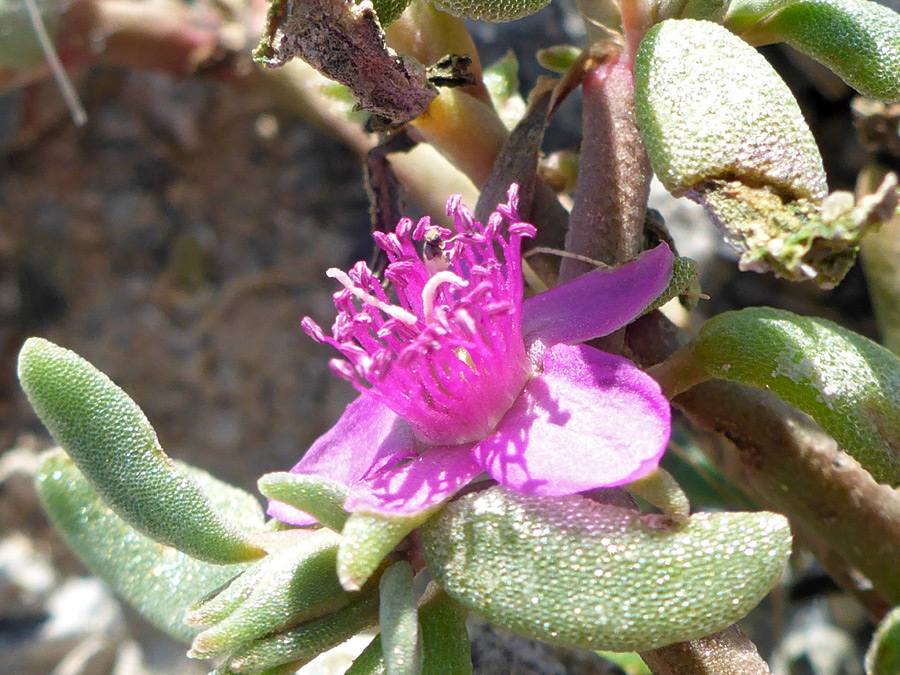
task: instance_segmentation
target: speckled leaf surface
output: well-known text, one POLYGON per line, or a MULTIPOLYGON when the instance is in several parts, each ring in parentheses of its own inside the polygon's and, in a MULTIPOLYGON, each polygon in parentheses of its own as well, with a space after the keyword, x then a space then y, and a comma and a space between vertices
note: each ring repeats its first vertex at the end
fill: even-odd
POLYGON ((385 27, 391 24, 400 16, 409 4, 411 0, 373 0, 373 5, 381 25, 385 27))
MULTIPOLYGON (((244 565, 213 565, 199 561, 138 533, 106 506, 65 453, 54 451, 44 456, 36 480, 36 487, 43 506, 69 546, 87 566, 149 621, 178 640, 189 642, 198 631, 182 622, 189 605, 228 581, 244 569, 244 565)), ((217 494, 224 495, 232 487, 222 485, 226 489, 217 494)), ((216 481, 208 475, 204 480, 216 481)))
POLYGON ((824 319, 805 317, 770 308, 751 308, 739 311, 722 313, 707 322, 693 341, 679 351, 661 368, 673 385, 663 385, 670 393, 681 391, 700 381, 713 378, 725 379, 769 390, 783 400, 813 417, 841 446, 867 469, 877 481, 896 486, 900 483, 900 359, 880 345, 824 319))
POLYGON ((432 509, 409 517, 390 517, 356 512, 350 515, 342 531, 337 563, 338 575, 344 588, 348 590, 358 590, 379 566, 384 558, 414 529, 423 523, 433 513, 432 509))
POLYGON ((451 15, 497 23, 513 21, 535 13, 549 4, 550 0, 434 0, 435 6, 451 15))
POLYGON ((156 540, 199 559, 222 564, 253 560, 264 555, 264 551, 250 542, 248 536, 225 518, 211 503, 198 483, 175 465, 163 451, 151 425, 136 403, 104 374, 76 354, 43 339, 28 339, 20 352, 18 367, 19 379, 33 407, 54 438, 69 455, 91 485, 117 514, 132 526, 156 540))
POLYGON ((322 524, 338 532, 344 527, 348 514, 342 507, 348 491, 346 487, 324 477, 313 475, 293 474, 286 472, 274 472, 262 476, 257 483, 261 493, 268 498, 284 502, 316 518, 322 524))
POLYGON ((870 675, 895 675, 900 672, 900 608, 894 608, 882 621, 873 637, 872 642, 866 654, 866 672, 870 675))
MULTIPOLYGON (((423 644, 423 656, 422 675, 470 675, 473 671, 469 638, 466 625, 466 610, 433 584, 426 592, 417 612, 421 628, 423 644)), ((354 662, 345 675, 384 675, 386 671, 380 634, 372 642, 354 662)))
POLYGON ((495 488, 452 502, 423 529, 423 548, 428 568, 449 596, 491 621, 514 632, 564 646, 617 651, 644 651, 703 636, 725 628, 753 608, 777 580, 789 554, 791 537, 786 519, 773 513, 703 513, 694 515, 683 528, 653 528, 638 512, 596 502, 579 495, 551 500, 520 495, 501 488, 495 488))
MULTIPOLYGON (((754 43, 784 42, 828 67, 855 89, 866 96, 892 101, 900 100, 900 15, 890 8, 869 0, 801 0, 787 5, 757 24, 742 32, 742 37, 754 43)), ((743 16, 739 13, 737 25, 741 26, 743 16)))
POLYGON ((360 593, 353 602, 331 614, 306 622, 291 630, 268 636, 237 652, 225 664, 230 671, 237 673, 259 673, 267 669, 290 663, 297 669, 323 652, 343 642, 360 632, 376 624, 378 619, 378 593, 368 588, 360 593))
MULTIPOLYGON (((237 648, 276 631, 333 611, 350 602, 352 596, 343 590, 336 576, 336 561, 339 535, 327 530, 307 533, 295 543, 284 547, 255 564, 255 568, 248 571, 255 581, 249 593, 239 584, 235 582, 235 593, 245 597, 218 623, 200 634, 194 640, 189 655, 198 658, 209 658, 226 654, 237 648)), ((190 618, 211 614, 201 606, 190 618)), ((231 586, 222 593, 230 595, 231 586)))
POLYGON ((387 675, 422 675, 422 643, 417 611, 413 569, 408 561, 399 561, 386 569, 379 582, 379 624, 383 658, 387 675))
POLYGON ((753 48, 722 27, 707 21, 669 20, 653 26, 640 45, 634 69, 637 119, 654 170, 667 189, 678 195, 710 179, 742 180, 755 185, 769 185, 790 196, 823 198, 826 193, 825 176, 818 150, 792 93, 763 57, 753 48))

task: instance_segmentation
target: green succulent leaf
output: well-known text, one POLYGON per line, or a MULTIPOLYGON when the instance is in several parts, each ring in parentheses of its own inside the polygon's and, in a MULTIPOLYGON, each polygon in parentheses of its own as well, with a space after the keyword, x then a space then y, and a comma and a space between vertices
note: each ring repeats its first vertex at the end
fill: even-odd
POLYGON ((900 16, 892 9, 868 0, 801 0, 778 7, 779 3, 739 2, 731 5, 724 25, 754 44, 784 42, 828 67, 852 87, 864 95, 888 101, 900 100, 900 16), (760 17, 759 10, 770 8, 776 10, 764 18, 760 17))
POLYGON ((619 651, 642 651, 696 638, 724 629, 754 607, 777 580, 789 554, 791 538, 786 518, 772 513, 699 513, 680 527, 662 526, 652 516, 587 499, 580 495, 551 500, 529 497, 497 487, 453 501, 423 529, 423 550, 429 570, 448 595, 490 621, 517 633, 562 646, 619 651))
POLYGON ((672 275, 668 285, 662 294, 657 298, 643 311, 644 315, 662 306, 687 291, 698 288, 699 264, 692 259, 684 257, 676 257, 673 262, 672 275))
POLYGON ((238 651, 224 665, 234 673, 256 673, 288 663, 293 664, 296 669, 307 663, 320 654, 343 642, 360 632, 378 623, 378 594, 375 588, 367 587, 348 605, 330 614, 304 623, 293 629, 265 637, 238 651))
POLYGON ((750 185, 768 185, 790 196, 823 198, 827 191, 824 172, 816 144, 788 87, 757 51, 719 25, 707 21, 668 20, 654 26, 643 39, 636 57, 634 72, 637 120, 654 170, 669 191, 680 195, 712 179, 740 180, 750 185))
POLYGON ((900 484, 900 359, 880 345, 824 319, 805 317, 770 308, 750 308, 721 314, 708 321, 694 340, 652 371, 668 395, 679 393, 702 381, 714 378, 729 380, 767 390, 809 415, 880 482, 895 486, 900 484))
POLYGON ((871 644, 866 654, 866 674, 871 675, 894 675, 900 671, 900 608, 894 608, 882 621, 873 637, 871 644))
POLYGON ((720 23, 729 3, 725 0, 660 0, 657 6, 656 17, 657 22, 669 19, 689 19, 706 20, 720 23))
POLYGON ((258 481, 258 487, 261 493, 268 498, 283 502, 313 516, 323 525, 339 533, 343 529, 348 515, 342 506, 348 492, 345 486, 320 476, 292 474, 285 472, 264 474, 258 481))
POLYGON ((357 658, 353 662, 350 668, 346 671, 345 675, 386 675, 386 670, 383 655, 381 636, 377 635, 357 658))
POLYGON ((387 675, 420 675, 422 671, 422 647, 414 585, 414 573, 411 565, 405 561, 399 561, 386 569, 380 580, 379 589, 380 602, 379 619, 382 653, 387 675))
MULTIPOLYGON (((198 631, 184 623, 184 615, 193 603, 239 574, 246 565, 214 565, 199 561, 155 541, 136 531, 105 504, 66 454, 56 449, 43 456, 36 479, 37 492, 46 511, 68 545, 92 572, 101 578, 120 596, 132 605, 146 619, 178 640, 188 643, 198 631)), ((194 468, 191 473, 208 484, 216 480, 194 468)), ((235 489, 223 484, 222 490, 215 493, 220 497, 235 489)))
POLYGON ((550 0, 434 0, 433 4, 443 11, 455 16, 497 23, 513 21, 535 13, 549 4, 550 0))
POLYGON ((381 25, 385 27, 389 25, 399 18, 409 4, 411 0, 373 0, 373 5, 381 25))
POLYGON ((731 31, 739 35, 745 31, 777 11, 801 0, 733 0, 727 3, 727 7, 721 23, 731 31))
POLYGON ((393 517, 355 512, 348 519, 341 533, 342 537, 339 549, 337 566, 339 579, 344 588, 350 591, 359 590, 386 557, 410 532, 428 519, 435 510, 429 509, 413 516, 393 517))
POLYGON ((582 53, 582 49, 576 46, 563 44, 541 49, 536 52, 536 58, 540 66, 549 70, 560 74, 564 73, 577 62, 582 53))
POLYGON ((514 53, 511 49, 505 56, 492 64, 484 70, 483 81, 493 104, 507 129, 512 130, 520 121, 524 115, 527 107, 525 101, 519 92, 519 63, 514 53))
POLYGON ((852 266, 862 236, 892 214, 898 200, 896 185, 883 185, 878 195, 855 204, 849 192, 827 196, 825 176, 817 146, 789 89, 759 52, 721 26, 707 21, 669 20, 653 26, 639 47, 634 70, 637 118, 653 168, 667 189, 677 195, 685 195, 703 205, 723 232, 727 242, 741 253, 740 268, 760 272, 772 271, 789 280, 814 280, 825 288, 835 286, 852 266))
POLYGON ((456 675, 470 675, 473 671, 470 644, 466 624, 467 610, 451 598, 436 585, 432 583, 427 590, 419 609, 419 618, 422 634, 424 657, 423 675, 442 675, 447 672, 456 675))
MULTIPOLYGON (((136 403, 104 374, 76 354, 43 339, 29 338, 19 354, 18 376, 31 404, 54 438, 70 456, 91 485, 117 515, 148 536, 201 560, 222 564, 248 561, 262 557, 266 553, 251 541, 250 537, 215 508, 197 481, 179 469, 163 451, 151 425, 136 403)), ((250 503, 245 499, 240 502, 245 507, 250 503)), ((251 511, 259 513, 258 503, 251 511)))
MULTIPOLYGON (((432 583, 426 591, 418 610, 418 614, 423 644, 423 658, 422 675, 470 675, 473 671, 470 646, 466 624, 466 610, 458 603, 449 598, 440 588, 432 583)), ((345 675, 385 675, 386 671, 380 634, 373 640, 354 662, 345 675)))
POLYGON ((184 619, 187 624, 198 628, 198 632, 221 621, 233 613, 236 608, 250 596, 259 580, 267 568, 258 561, 245 569, 240 575, 221 587, 200 598, 189 607, 184 619))
MULTIPOLYGON (((327 530, 305 533, 296 543, 286 546, 255 564, 255 569, 249 572, 255 582, 249 593, 242 586, 235 589, 235 594, 244 597, 219 623, 199 634, 194 640, 189 655, 195 658, 210 658, 223 655, 271 633, 329 613, 349 603, 353 597, 341 587, 336 574, 336 563, 339 535, 327 530)), ((203 615, 204 608, 200 607, 188 618, 192 620, 203 615)))

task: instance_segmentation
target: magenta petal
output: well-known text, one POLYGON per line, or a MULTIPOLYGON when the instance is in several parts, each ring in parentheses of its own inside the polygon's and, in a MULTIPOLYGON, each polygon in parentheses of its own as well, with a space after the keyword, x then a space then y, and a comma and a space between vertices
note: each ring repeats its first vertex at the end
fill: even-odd
POLYGON ((586 346, 555 345, 546 352, 543 373, 531 380, 497 427, 494 434, 477 445, 473 451, 485 470, 498 482, 520 492, 533 495, 559 496, 631 482, 655 468, 666 447, 670 432, 670 408, 657 383, 627 360, 586 346))
POLYGON ((662 244, 626 264, 610 270, 596 270, 531 298, 523 302, 522 331, 526 345, 538 339, 547 345, 559 343, 572 344, 584 342, 610 333, 634 320, 665 290, 671 277, 673 254, 666 244, 662 244))
MULTIPOLYGON (((291 473, 322 476, 349 487, 360 481, 373 467, 396 463, 400 459, 414 455, 415 441, 412 430, 405 421, 375 399, 362 394, 348 405, 338 422, 327 432, 316 440, 298 463, 291 469, 291 473)), ((276 500, 270 500, 267 512, 269 516, 293 525, 309 525, 317 521, 301 511, 276 500)))
POLYGON ((352 512, 361 511, 386 515, 411 515, 444 502, 482 471, 481 466, 472 458, 472 444, 453 446, 439 446, 430 448, 423 454, 409 461, 381 471, 367 478, 352 489, 345 503, 345 508, 352 512))

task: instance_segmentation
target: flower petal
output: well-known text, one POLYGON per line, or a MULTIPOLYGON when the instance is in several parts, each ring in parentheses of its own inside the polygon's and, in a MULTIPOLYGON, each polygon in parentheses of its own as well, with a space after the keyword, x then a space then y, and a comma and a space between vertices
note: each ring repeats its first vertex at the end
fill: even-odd
POLYGON ((544 373, 530 381, 492 435, 474 447, 475 455, 486 471, 498 482, 515 490, 532 495, 559 496, 631 482, 655 468, 666 447, 670 432, 670 408, 657 383, 627 360, 586 346, 555 345, 544 354, 544 373))
POLYGON ((430 448, 421 455, 412 460, 378 472, 368 477, 353 488, 345 503, 345 509, 352 511, 363 511, 385 515, 409 515, 417 513, 446 501, 476 476, 482 473, 482 469, 472 456, 472 443, 453 446, 438 446, 430 448))
POLYGON ((526 346, 537 339, 546 344, 575 344, 608 334, 636 319, 666 288, 671 277, 673 254, 666 244, 661 244, 632 261, 614 269, 597 269, 560 286, 550 289, 523 302, 522 331, 526 346))
MULTIPOLYGON (((412 430, 404 420, 372 397, 362 395, 349 404, 335 426, 316 440, 298 463, 291 469, 291 473, 322 476, 348 487, 355 485, 376 465, 393 464, 403 458, 415 455, 415 441, 412 430)), ((269 516, 293 525, 309 525, 317 521, 301 511, 278 501, 270 500, 267 512, 269 516)))

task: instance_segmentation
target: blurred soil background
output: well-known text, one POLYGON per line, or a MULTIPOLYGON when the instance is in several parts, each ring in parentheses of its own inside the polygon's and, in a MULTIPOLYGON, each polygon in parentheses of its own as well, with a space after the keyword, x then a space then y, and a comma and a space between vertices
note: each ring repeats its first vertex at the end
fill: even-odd
MULTIPOLYGON (((358 156, 327 134, 276 108, 266 94, 203 79, 179 80, 163 75, 95 68, 77 84, 90 118, 83 129, 72 126, 50 82, 0 96, 0 454, 0 520, 0 674, 203 673, 208 668, 182 658, 184 648, 164 638, 116 601, 64 549, 46 523, 29 482, 35 453, 51 442, 22 395, 15 377, 16 354, 26 336, 40 335, 77 352, 103 370, 139 403, 157 430, 167 452, 252 491, 260 473, 290 468, 313 439, 329 428, 354 394, 327 369, 328 352, 303 336, 298 322, 306 313, 329 326, 334 312, 324 270, 371 256, 368 208, 358 156)), ((858 268, 833 292, 740 272, 699 209, 655 191, 653 205, 666 215, 682 251, 703 263, 703 291, 712 297, 696 310, 699 317, 750 305, 766 304, 834 319, 872 338, 876 336, 864 280, 858 268)), ((845 603, 815 566, 800 560, 798 580, 750 624, 764 657, 795 664, 790 672, 835 675, 861 673, 859 651, 871 629, 856 609, 845 603), (793 652, 772 656, 777 634, 794 639, 793 652)), ((826 158, 832 189, 852 189, 857 173, 870 158, 852 133, 849 89, 804 61, 776 49, 766 52, 798 96, 826 158)), ((580 40, 581 23, 570 4, 558 2, 529 19, 506 25, 471 24, 486 64, 514 48, 521 60, 524 92, 540 71, 533 57, 535 48, 580 40)), ((601 673, 604 667, 593 656, 566 654, 476 624, 475 663, 479 673, 601 673)), ((568 102, 548 132, 547 150, 576 148, 580 135, 578 99, 568 102)), ((342 665, 321 666, 316 672, 342 672, 342 665)))

